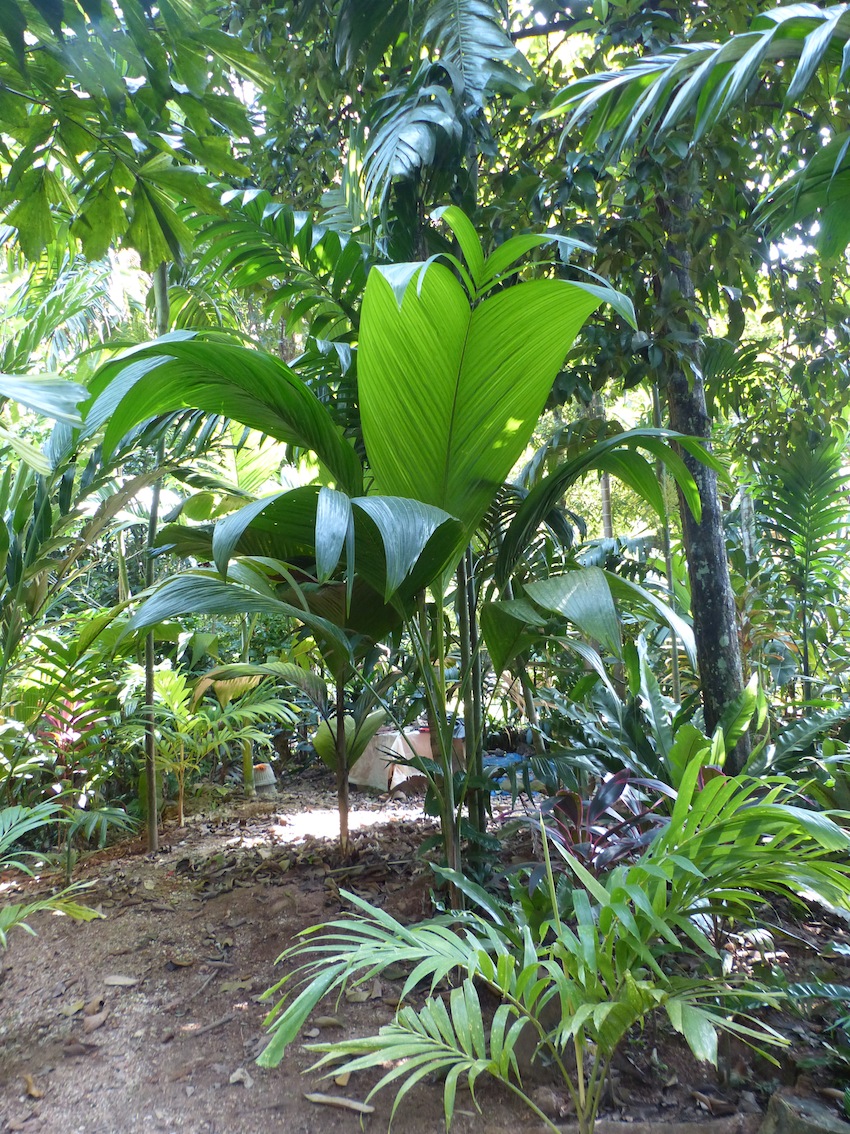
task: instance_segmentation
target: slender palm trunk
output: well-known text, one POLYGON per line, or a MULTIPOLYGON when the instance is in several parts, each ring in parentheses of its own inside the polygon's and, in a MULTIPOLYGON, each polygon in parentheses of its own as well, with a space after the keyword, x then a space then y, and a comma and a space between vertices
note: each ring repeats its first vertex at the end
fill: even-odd
MULTIPOLYGON (((158 825, 158 799, 156 773, 156 747, 154 701, 154 676, 155 654, 153 629, 145 637, 145 700, 146 714, 145 737, 145 757, 148 852, 155 852, 159 848, 158 825)), ((154 273, 153 281, 156 310, 157 334, 162 335, 167 332, 170 322, 169 305, 167 287, 167 264, 161 263, 154 273)), ((147 556, 145 566, 145 585, 148 590, 154 582, 154 562, 152 554, 157 529, 160 495, 160 483, 157 479, 152 490, 151 509, 148 523, 147 556)), ((164 457, 164 445, 160 440, 155 457, 160 465, 164 457)))
POLYGON ((349 831, 349 790, 347 749, 345 729, 345 706, 344 695, 346 679, 346 666, 342 666, 336 680, 336 773, 340 832, 339 843, 342 857, 347 858, 350 852, 349 831))
MULTIPOLYGON (((246 798, 250 799, 255 797, 256 791, 254 779, 253 748, 251 740, 246 739, 241 742, 242 753, 243 787, 246 798)), ((247 663, 250 659, 250 643, 256 616, 253 620, 243 614, 240 627, 241 637, 241 645, 240 660, 247 663)))

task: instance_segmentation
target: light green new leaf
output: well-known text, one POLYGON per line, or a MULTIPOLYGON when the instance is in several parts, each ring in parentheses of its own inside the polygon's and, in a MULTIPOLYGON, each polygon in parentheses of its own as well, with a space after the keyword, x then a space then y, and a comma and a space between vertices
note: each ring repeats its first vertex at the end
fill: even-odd
POLYGON ((478 235, 471 221, 465 212, 457 206, 453 205, 434 210, 432 219, 442 219, 454 233, 473 284, 476 289, 480 287, 484 276, 485 258, 478 235))
POLYGON ((604 297, 590 294, 582 286, 552 279, 531 281, 505 290, 471 308, 463 287, 443 264, 432 264, 416 286, 406 288, 400 306, 392 287, 379 270, 371 271, 365 291, 361 320, 358 370, 364 438, 379 492, 412 498, 442 509, 461 520, 465 530, 461 545, 481 520, 494 495, 527 444, 553 382, 579 329, 604 297))
MULTIPOLYGON (((386 720, 386 712, 382 709, 377 709, 365 717, 358 723, 353 716, 348 715, 344 716, 345 747, 347 763, 349 769, 363 755, 369 743, 386 720)), ((313 746, 317 754, 329 768, 333 769, 337 766, 336 735, 337 729, 336 716, 322 721, 313 737, 313 746)), ((391 758, 388 750, 388 765, 391 758)))
POLYGON ((532 583, 526 587, 526 593, 537 605, 561 615, 574 624, 584 635, 599 642, 607 649, 619 657, 622 651, 622 644, 619 621, 606 574, 600 568, 588 567, 567 574, 532 583))
POLYGON ((706 1011, 680 999, 671 999, 665 1006, 669 1018, 675 1030, 683 1035, 696 1058, 716 1066, 717 1060, 717 1033, 711 1017, 706 1011))
POLYGON ((0 424, 0 448, 7 446, 30 468, 35 472, 47 476, 52 470, 51 463, 47 455, 29 443, 14 430, 6 428, 0 424))
POLYGON ((726 752, 730 751, 740 738, 748 729, 757 705, 759 680, 756 672, 742 691, 726 708, 719 723, 723 735, 726 752))

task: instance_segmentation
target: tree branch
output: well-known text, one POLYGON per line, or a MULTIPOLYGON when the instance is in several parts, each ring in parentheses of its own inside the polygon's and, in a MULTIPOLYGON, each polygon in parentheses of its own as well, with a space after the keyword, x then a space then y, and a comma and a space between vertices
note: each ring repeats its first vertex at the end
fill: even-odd
POLYGON ((510 37, 512 41, 517 42, 518 40, 545 36, 559 32, 565 32, 570 30, 575 26, 576 20, 557 20, 549 23, 517 31, 511 33, 510 37))

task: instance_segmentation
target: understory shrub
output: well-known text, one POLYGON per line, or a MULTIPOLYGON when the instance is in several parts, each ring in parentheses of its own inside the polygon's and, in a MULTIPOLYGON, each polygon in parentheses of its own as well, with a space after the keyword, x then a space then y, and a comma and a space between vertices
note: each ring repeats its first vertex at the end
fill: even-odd
POLYGON ((446 1123, 451 1122, 458 1083, 464 1077, 472 1091, 481 1074, 491 1074, 523 1100, 551 1130, 557 1129, 523 1089, 518 1054, 520 1035, 532 1033, 536 1057, 552 1062, 572 1099, 582 1134, 592 1131, 611 1059, 630 1030, 661 1010, 698 1059, 716 1063, 718 1031, 733 1032, 752 1045, 782 1045, 783 1037, 752 1016, 753 1006, 776 1004, 780 995, 752 981, 723 973, 716 930, 731 920, 752 923, 765 894, 781 895, 797 903, 816 898, 835 906, 848 907, 850 864, 834 860, 835 851, 847 851, 850 839, 832 818, 780 801, 788 782, 718 777, 699 787, 700 767, 696 763, 684 773, 669 822, 633 865, 622 864, 598 879, 559 842, 552 843, 564 869, 556 876, 547 839, 543 840, 545 870, 528 884, 516 879, 510 904, 501 903, 457 872, 435 868, 475 908, 440 915, 409 927, 355 895, 346 894, 356 913, 309 930, 278 960, 301 962, 265 995, 285 994, 266 1018, 272 1036, 258 1063, 275 1067, 321 998, 400 966, 408 970, 395 1019, 373 1036, 311 1046, 321 1056, 315 1067, 333 1075, 379 1067, 385 1071, 370 1095, 395 1083, 397 1089, 392 1115, 411 1088, 428 1074, 442 1076, 446 1123), (708 962, 688 976, 677 962, 686 953, 708 962), (490 1018, 479 994, 486 988, 499 1002, 490 1018), (427 997, 418 1008, 411 1000, 423 988, 427 997))

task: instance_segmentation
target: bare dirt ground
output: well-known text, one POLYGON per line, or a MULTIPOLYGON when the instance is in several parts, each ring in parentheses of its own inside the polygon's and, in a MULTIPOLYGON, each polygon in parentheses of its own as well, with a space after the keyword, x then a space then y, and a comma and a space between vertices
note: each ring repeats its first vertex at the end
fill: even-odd
MULTIPOLYGON (((311 1036, 292 1045, 278 1070, 262 1070, 253 1062, 268 1038, 262 1024, 270 1003, 259 998, 283 973, 274 961, 302 928, 336 917, 343 907, 339 888, 353 890, 408 923, 430 914, 431 870, 417 853, 421 840, 434 832, 418 801, 379 801, 361 793, 352 796, 355 853, 350 864, 341 867, 335 847, 336 817, 328 781, 318 772, 287 787, 274 800, 231 804, 216 812, 192 817, 184 831, 167 824, 160 853, 148 856, 138 839, 85 859, 75 876, 92 884, 84 898, 104 918, 81 924, 48 912, 32 919, 37 938, 14 930, 0 967, 0 1130, 44 1134, 177 1134, 327 1134, 360 1129, 360 1114, 307 1100, 305 1094, 319 1091, 341 1100, 364 1101, 376 1077, 355 1076, 343 1086, 306 1072, 316 1057, 304 1049, 311 1036)), ((647 1122, 761 1114, 766 1096, 750 1089, 720 1090, 710 1068, 699 1067, 666 1036, 646 1035, 620 1063, 616 1098, 607 1105, 608 1116, 647 1122)), ((402 985, 385 980, 374 983, 368 1000, 325 1005, 326 1018, 307 1023, 313 1041, 372 1033, 391 1018, 402 985)), ((476 1093, 483 1117, 469 1096, 459 1094, 453 1130, 458 1133, 541 1130, 538 1120, 498 1085, 481 1081, 476 1093)), ((440 1083, 420 1085, 398 1113, 394 1128, 404 1134, 436 1134, 444 1129, 440 1083)), ((564 1097, 542 1082, 535 1089, 542 1108, 556 1119, 569 1119, 564 1097)), ((389 1092, 374 1098, 375 1112, 361 1120, 368 1131, 386 1131, 393 1097, 389 1092)))

